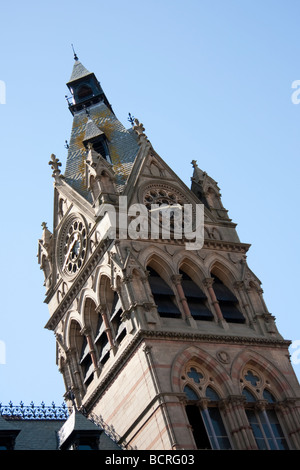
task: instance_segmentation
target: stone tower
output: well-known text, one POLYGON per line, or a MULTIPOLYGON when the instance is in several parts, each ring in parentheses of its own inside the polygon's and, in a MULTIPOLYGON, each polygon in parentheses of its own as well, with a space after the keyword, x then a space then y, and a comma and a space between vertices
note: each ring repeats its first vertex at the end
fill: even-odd
POLYGON ((50 162, 54 180, 54 212, 52 233, 43 222, 43 233, 38 245, 38 259, 45 276, 46 300, 51 315, 46 327, 54 332, 57 344, 57 363, 64 380, 67 400, 69 390, 77 406, 89 416, 97 417, 118 434, 118 443, 126 449, 300 449, 299 385, 289 359, 289 342, 282 338, 263 300, 261 283, 248 266, 246 256, 249 245, 240 241, 234 224, 223 206, 218 184, 194 162, 191 188, 187 187, 156 152, 145 134, 145 129, 136 119, 128 130, 119 122, 96 76, 88 71, 75 56, 73 71, 67 85, 71 93, 69 105, 73 120, 65 172, 61 173, 59 160, 52 154, 50 162), (198 245, 194 243, 190 231, 180 230, 190 220, 193 234, 199 233, 198 245), (162 233, 167 221, 170 229, 165 237, 162 233), (198 224, 197 214, 203 217, 198 224))

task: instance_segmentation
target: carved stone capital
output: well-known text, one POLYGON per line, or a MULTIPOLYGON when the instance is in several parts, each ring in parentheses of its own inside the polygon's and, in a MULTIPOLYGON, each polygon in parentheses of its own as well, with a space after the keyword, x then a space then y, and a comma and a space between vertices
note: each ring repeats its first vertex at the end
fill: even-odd
POLYGON ((211 278, 204 278, 203 281, 203 285, 208 288, 211 287, 212 287, 213 283, 214 283, 214 279, 210 277, 211 278))
POLYGON ((200 398, 198 402, 197 400, 197 402, 202 410, 203 409, 204 409, 208 407, 208 404, 210 400, 207 398, 200 398))
POLYGON ((231 404, 233 406, 244 406, 244 405, 246 401, 246 397, 242 395, 231 395, 221 401, 221 404, 223 404, 223 406, 227 406, 231 404))
POLYGON ((102 315, 106 313, 106 306, 102 304, 99 304, 95 309, 96 312, 102 315))
POLYGON ((244 281, 237 281, 234 283, 234 287, 238 290, 242 290, 245 286, 244 281))
POLYGON ((172 282, 176 285, 181 284, 182 276, 181 274, 174 274, 176 275, 172 275, 171 278, 172 282))
POLYGON ((255 408, 260 411, 264 411, 266 408, 268 403, 267 400, 258 400, 255 404, 255 408))
POLYGON ((80 331, 81 334, 86 336, 90 336, 91 334, 91 328, 87 326, 84 326, 80 331))

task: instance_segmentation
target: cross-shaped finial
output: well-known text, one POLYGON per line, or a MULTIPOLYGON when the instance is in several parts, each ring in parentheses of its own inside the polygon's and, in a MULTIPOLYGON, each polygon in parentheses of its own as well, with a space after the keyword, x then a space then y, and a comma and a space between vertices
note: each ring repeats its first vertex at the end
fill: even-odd
POLYGON ((49 165, 51 165, 52 170, 54 170, 52 175, 53 177, 58 176, 61 172, 59 168, 61 165, 61 164, 54 154, 51 154, 51 161, 49 161, 49 165))
POLYGON ((42 225, 43 230, 47 229, 47 226, 46 222, 42 222, 41 227, 42 225))
POLYGON ((144 132, 145 130, 145 129, 142 123, 140 123, 138 119, 134 118, 134 123, 135 125, 133 127, 134 131, 138 134, 139 138, 145 138, 147 141, 147 137, 144 132))

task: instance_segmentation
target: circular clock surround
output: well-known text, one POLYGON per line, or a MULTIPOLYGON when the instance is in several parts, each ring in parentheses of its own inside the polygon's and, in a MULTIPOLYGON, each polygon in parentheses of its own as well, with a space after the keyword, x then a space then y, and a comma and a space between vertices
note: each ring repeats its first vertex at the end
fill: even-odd
POLYGON ((70 277, 77 275, 84 263, 87 249, 87 229, 85 221, 81 216, 75 215, 71 215, 65 222, 62 227, 59 236, 57 257, 58 259, 58 264, 61 274, 70 277))

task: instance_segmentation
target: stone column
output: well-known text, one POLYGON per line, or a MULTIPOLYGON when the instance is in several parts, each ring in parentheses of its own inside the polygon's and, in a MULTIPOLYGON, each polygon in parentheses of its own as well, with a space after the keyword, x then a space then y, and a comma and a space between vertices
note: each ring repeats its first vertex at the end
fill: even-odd
POLYGON ((79 366, 76 352, 75 348, 69 348, 66 352, 66 356, 67 358, 66 363, 68 364, 70 376, 71 384, 71 388, 76 398, 78 408, 81 404, 81 398, 85 392, 84 393, 83 384, 81 373, 78 366, 79 366))
POLYGON ((208 291, 210 298, 211 302, 213 305, 217 318, 218 322, 225 328, 223 329, 227 329, 229 328, 227 323, 224 319, 220 306, 215 294, 213 287, 212 287, 214 280, 213 278, 204 278, 203 282, 208 291))
POLYGON ((190 324, 193 323, 193 318, 190 312, 190 311, 187 300, 185 296, 181 282, 182 277, 181 273, 177 275, 173 275, 171 278, 176 287, 177 292, 184 312, 185 318, 190 324))
POLYGON ((233 395, 221 401, 220 405, 223 410, 226 414, 227 421, 230 432, 238 450, 246 450, 257 449, 256 443, 253 435, 251 427, 248 422, 244 409, 245 397, 238 395, 233 395))
POLYGON ((283 422, 283 429, 287 431, 288 429, 288 435, 290 444, 292 445, 294 449, 300 450, 300 416, 299 409, 297 406, 297 399, 288 398, 281 402, 275 404, 275 408, 276 412, 280 413, 280 417, 282 418, 283 422))

